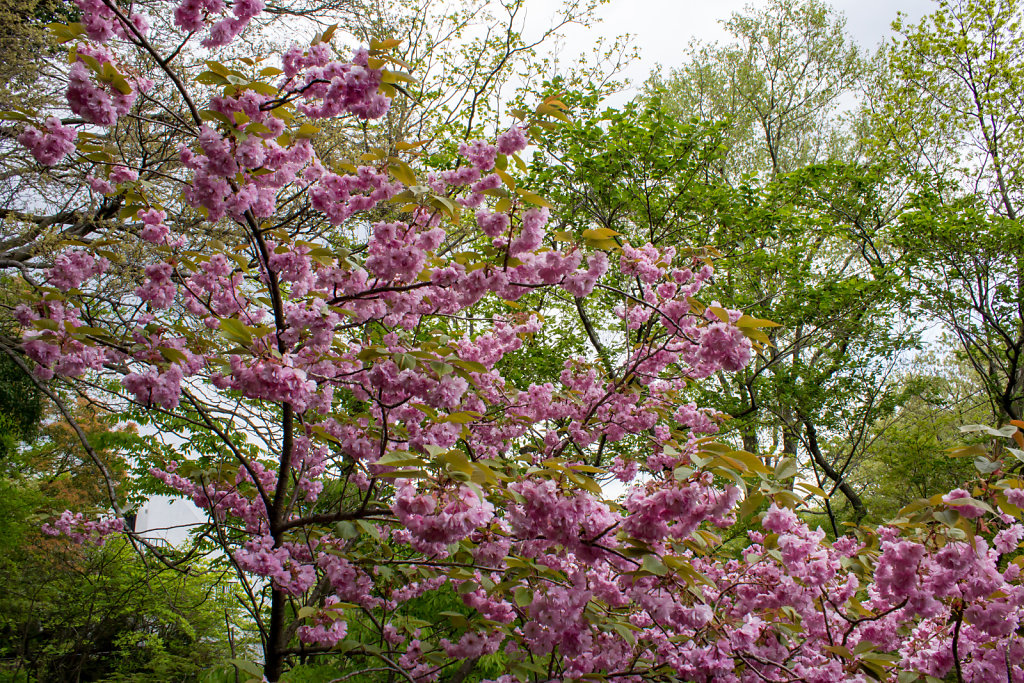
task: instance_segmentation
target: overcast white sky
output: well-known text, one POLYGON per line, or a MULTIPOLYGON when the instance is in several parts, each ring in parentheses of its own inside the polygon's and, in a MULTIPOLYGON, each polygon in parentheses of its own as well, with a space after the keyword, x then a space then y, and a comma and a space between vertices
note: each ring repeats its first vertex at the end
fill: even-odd
MULTIPOLYGON (((685 47, 694 39, 705 41, 724 40, 728 38, 719 23, 747 5, 760 6, 768 4, 763 0, 613 0, 598 10, 603 22, 590 29, 574 28, 568 31, 562 54, 566 57, 588 50, 598 37, 610 38, 627 33, 634 36, 634 44, 640 48, 641 59, 630 67, 627 75, 636 83, 642 83, 650 72, 659 65, 670 68, 681 63, 685 47)), ((915 22, 938 6, 934 0, 833 0, 830 4, 847 17, 847 31, 863 47, 870 50, 891 35, 890 25, 899 11, 915 22)), ((527 4, 528 14, 528 28, 548 19, 560 0, 529 0, 527 4)))

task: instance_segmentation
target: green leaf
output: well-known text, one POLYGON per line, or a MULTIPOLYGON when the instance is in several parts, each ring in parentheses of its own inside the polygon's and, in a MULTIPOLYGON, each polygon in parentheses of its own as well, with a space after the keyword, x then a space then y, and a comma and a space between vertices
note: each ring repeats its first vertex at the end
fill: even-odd
POLYGON ((410 470, 401 469, 395 471, 376 474, 374 477, 388 479, 430 479, 430 474, 420 469, 410 470))
POLYGON ((200 112, 200 118, 205 121, 214 121, 219 122, 230 127, 234 127, 234 121, 226 115, 218 111, 206 109, 200 112))
POLYGON ((417 184, 417 182, 415 174, 409 165, 402 161, 394 159, 388 164, 388 170, 395 179, 407 186, 411 187, 417 184))
POLYGON ((360 519, 356 520, 356 524, 368 535, 379 541, 381 538, 380 532, 376 525, 367 520, 360 519))
POLYGON ((611 624, 612 629, 616 631, 625 641, 631 645, 634 645, 636 636, 635 632, 627 624, 616 621, 611 624))
POLYGON ((383 40, 371 39, 370 44, 370 51, 388 50, 399 46, 403 43, 401 39, 389 39, 383 40))
POLYGON ((384 83, 390 83, 392 84, 400 82, 417 83, 416 79, 409 74, 403 71, 383 70, 382 72, 381 81, 384 83))
POLYGON ((450 362, 454 365, 470 372, 484 373, 488 372, 487 368, 479 362, 460 359, 452 359, 450 362))
POLYGON ((736 323, 737 326, 741 328, 752 328, 775 327, 780 327, 780 324, 770 320, 754 318, 745 314, 740 317, 736 323))
POLYGON ((399 151, 406 151, 411 150, 424 145, 431 141, 428 139, 424 139, 413 142, 402 141, 395 143, 395 149, 399 151))
POLYGON ((783 458, 776 466, 774 472, 775 479, 784 480, 794 477, 798 472, 798 466, 796 460, 793 458, 783 458))
POLYGON ((375 464, 397 467, 419 466, 426 466, 428 462, 408 451, 400 450, 395 450, 384 454, 375 464))
POLYGON ((709 306, 706 310, 710 311, 713 314, 722 322, 729 323, 729 314, 727 310, 721 307, 717 306, 709 306))
POLYGON ((220 328, 225 335, 230 339, 244 345, 250 345, 253 340, 252 330, 236 318, 225 318, 220 321, 220 328))
POLYGON ((258 665, 251 661, 240 659, 228 659, 227 663, 236 667, 241 671, 247 674, 255 676, 259 680, 263 680, 263 671, 258 665))
POLYGON ((955 527, 960 518, 960 514, 954 510, 937 510, 932 513, 933 518, 951 528, 955 527))
POLYGON ((668 568, 661 559, 657 555, 649 554, 644 557, 642 564, 642 569, 658 576, 664 576, 669 572, 668 568))
POLYGON ((542 197, 534 193, 519 189, 517 193, 524 201, 537 206, 551 208, 552 204, 542 197))
POLYGON ((960 431, 965 433, 976 432, 984 432, 990 435, 998 437, 1012 437, 1018 429, 1012 425, 1006 425, 998 429, 990 427, 986 425, 973 424, 971 425, 965 425, 960 427, 960 431))
POLYGON ((429 361, 429 367, 440 377, 453 373, 453 366, 447 363, 438 361, 429 361))
POLYGON ((160 354, 168 361, 174 363, 184 362, 187 361, 187 356, 181 351, 175 348, 161 347, 159 349, 160 354))
POLYGON ((196 76, 194 80, 200 84, 209 85, 222 85, 226 83, 226 79, 221 75, 211 71, 203 71, 196 76))
POLYGON ((546 115, 568 123, 572 120, 559 108, 549 103, 543 103, 534 110, 537 115, 546 115))
POLYGON ((998 470, 1002 467, 1002 462, 989 460, 987 456, 979 456, 974 459, 974 467, 982 474, 990 474, 998 470))
POLYGON ((294 134, 298 139, 308 139, 313 137, 322 130, 317 126, 304 122, 294 134))
POLYGON ((444 422, 449 422, 457 424, 469 424, 481 418, 483 414, 473 411, 459 411, 441 417, 439 421, 444 422))
POLYGON ((233 71, 218 61, 208 60, 204 62, 209 70, 221 76, 226 76, 232 73, 233 71))
MULTIPOLYGON (((599 240, 607 240, 622 234, 612 229, 603 227, 601 228, 588 229, 583 231, 582 236, 584 239, 599 240)), ((565 241, 569 241, 567 238, 565 241)))

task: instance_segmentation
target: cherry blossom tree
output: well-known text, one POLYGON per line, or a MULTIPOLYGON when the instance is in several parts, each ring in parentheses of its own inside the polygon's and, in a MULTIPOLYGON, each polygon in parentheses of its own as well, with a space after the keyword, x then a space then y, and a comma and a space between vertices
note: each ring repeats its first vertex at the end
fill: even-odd
MULTIPOLYGON (((57 381, 178 435, 177 454, 149 462, 151 476, 209 513, 206 533, 225 553, 263 641, 262 662, 236 664, 274 682, 296 661, 333 655, 340 672, 412 681, 464 680, 485 656, 501 662, 501 680, 696 680, 754 681, 919 680, 1024 681, 1024 644, 1018 636, 1024 601, 1019 579, 1024 483, 997 457, 977 452, 980 481, 911 508, 890 526, 855 529, 832 543, 798 518, 790 462, 771 471, 759 457, 713 442, 721 418, 687 400, 688 388, 716 373, 738 371, 762 350, 767 322, 700 297, 714 273, 712 251, 630 244, 608 229, 569 234, 547 229, 551 208, 515 176, 535 128, 567 117, 562 102, 549 97, 492 140, 465 141, 450 169, 431 173, 418 157, 419 140, 371 151, 356 162, 333 159, 319 134, 335 120, 353 119, 368 127, 385 114, 407 76, 389 51, 397 41, 376 41, 344 58, 331 48, 331 30, 272 59, 215 60, 263 9, 261 0, 189 0, 146 4, 174 24, 157 41, 142 8, 106 0, 78 0, 82 23, 52 28, 69 49, 67 112, 7 114, 23 126, 18 138, 41 165, 76 168, 106 214, 39 274, 22 267, 27 299, 14 311, 23 336, 1 347, 65 413, 57 381), (516 382, 512 370, 548 322, 536 294, 583 299, 599 290, 613 297, 632 345, 600 357, 571 357, 545 382, 516 382), (171 158, 105 142, 110 130, 143 104, 162 108, 146 122, 183 141, 171 158), (724 544, 717 531, 766 508, 743 544, 724 544), (428 622, 409 609, 429 596, 447 596, 456 607, 428 622), (608 443, 630 443, 631 457, 601 458, 608 443), (194 55, 209 56, 201 73, 180 65, 194 55), (613 479, 626 493, 610 498, 613 479), (308 209, 318 220, 295 220, 308 209)), ((130 511, 109 482, 112 516, 94 519, 67 513, 46 528, 87 543, 119 531, 130 511)), ((83 447, 110 480, 109 470, 81 432, 83 447)))

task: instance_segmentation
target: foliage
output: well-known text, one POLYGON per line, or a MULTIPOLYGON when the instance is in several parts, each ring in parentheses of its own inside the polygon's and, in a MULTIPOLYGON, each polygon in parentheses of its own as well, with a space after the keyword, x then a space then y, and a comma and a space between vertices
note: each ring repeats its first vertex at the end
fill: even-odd
MULTIPOLYGON (((762 186, 733 188, 723 182, 718 169, 729 160, 721 142, 728 129, 724 124, 679 120, 658 99, 584 117, 547 135, 547 157, 535 156, 534 174, 563 214, 562 224, 572 234, 618 233, 630 239, 717 255, 715 279, 707 286, 709 300, 729 301, 776 323, 763 330, 764 351, 749 366, 710 385, 691 387, 690 398, 733 417, 726 426, 739 435, 747 452, 798 456, 812 468, 816 486, 840 491, 862 515, 866 512, 854 488, 845 481, 846 471, 865 445, 868 427, 885 418, 900 401, 901 392, 888 379, 901 354, 916 342, 903 312, 909 300, 903 261, 890 244, 894 200, 887 188, 892 176, 882 167, 835 163, 813 165, 766 181, 762 186)), ((621 352, 630 341, 623 323, 605 313, 613 305, 604 300, 595 312, 577 303, 582 320, 590 322, 595 349, 603 356, 621 352)))
POLYGON ((839 520, 832 507, 849 505, 858 519, 868 512, 850 476, 850 467, 864 452, 870 424, 882 424, 903 398, 890 378, 901 357, 916 344, 917 330, 911 320, 907 254, 899 249, 895 235, 904 202, 900 172, 881 158, 866 162, 857 123, 844 114, 869 72, 860 51, 846 33, 844 17, 820 1, 779 0, 760 8, 748 7, 723 24, 734 40, 724 45, 694 42, 682 67, 652 78, 646 86, 647 101, 671 115, 701 126, 718 125, 722 142, 716 159, 707 165, 706 186, 715 187, 718 201, 675 225, 715 226, 714 232, 692 227, 683 238, 698 245, 712 244, 725 255, 717 264, 714 296, 781 324, 766 332, 771 346, 745 370, 704 391, 699 401, 730 414, 747 450, 797 458, 807 476, 823 492, 818 501, 837 536, 839 520))
POLYGON ((1020 3, 979 0, 974 2, 940 3, 936 12, 914 25, 897 21, 900 38, 879 57, 877 76, 871 89, 869 108, 875 155, 900 168, 903 187, 909 198, 895 234, 896 245, 907 254, 920 307, 951 330, 983 384, 1000 422, 1021 418, 1024 395, 1024 320, 1021 316, 1022 266, 1018 249, 1024 131, 1019 114, 1024 82, 1020 3))
MULTIPOLYGON (((194 680, 197 673, 228 655, 223 638, 224 618, 238 611, 220 585, 223 580, 202 561, 193 559, 190 572, 180 573, 140 556, 126 539, 114 539, 103 547, 83 546, 48 537, 39 525, 54 510, 66 507, 91 512, 102 506, 105 488, 93 469, 73 463, 80 445, 66 422, 49 420, 41 425, 38 440, 6 458, 0 492, 3 546, 0 550, 0 579, 5 587, 0 600, 0 681, 148 681, 194 680)), ((79 408, 78 422, 106 457, 134 436, 131 432, 119 433, 92 419, 79 408)))
POLYGON ((864 493, 872 522, 894 517, 900 509, 920 498, 928 498, 956 487, 958 483, 970 479, 975 467, 969 460, 949 458, 947 453, 965 443, 964 425, 987 423, 994 418, 984 399, 985 392, 974 382, 969 368, 951 356, 934 363, 920 358, 898 379, 909 395, 889 418, 870 427, 868 434, 868 447, 864 449, 861 460, 852 464, 851 478, 864 493))
POLYGON ((749 5, 742 13, 735 13, 723 26, 736 39, 727 45, 693 43, 683 66, 652 78, 647 87, 650 93, 664 93, 666 107, 684 120, 693 117, 726 124, 725 146, 727 161, 719 170, 734 186, 758 177, 762 179, 832 159, 852 160, 846 150, 850 144, 835 115, 841 98, 853 93, 865 69, 858 49, 845 32, 845 18, 820 0, 774 0, 757 9, 749 5))
POLYGON ((3 58, 0 68, 0 107, 9 108, 16 104, 34 106, 46 101, 41 92, 32 88, 45 73, 45 56, 52 49, 44 30, 45 24, 55 21, 74 21, 78 10, 73 4, 52 0, 3 0, 0 4, 0 54, 3 58))
POLYGON ((0 461, 9 459, 20 442, 27 441, 33 437, 42 416, 42 401, 39 393, 23 371, 7 357, 0 359, 0 461))
POLYGON ((196 575, 190 576, 171 570, 156 571, 138 558, 129 543, 117 539, 100 548, 68 547, 67 542, 39 539, 37 530, 35 540, 4 556, 2 572, 5 588, 0 629, 4 667, 0 671, 0 681, 192 681, 200 671, 229 656, 224 635, 224 617, 235 610, 216 586, 220 579, 194 565, 196 575))

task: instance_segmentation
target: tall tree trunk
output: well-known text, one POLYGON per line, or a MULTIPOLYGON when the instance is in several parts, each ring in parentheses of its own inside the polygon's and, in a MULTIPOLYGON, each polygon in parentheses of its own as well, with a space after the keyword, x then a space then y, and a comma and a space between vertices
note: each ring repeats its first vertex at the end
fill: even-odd
POLYGON ((284 645, 283 641, 285 608, 286 601, 285 594, 280 589, 272 588, 270 624, 264 647, 265 662, 264 674, 269 683, 277 683, 283 674, 284 656, 284 645))

